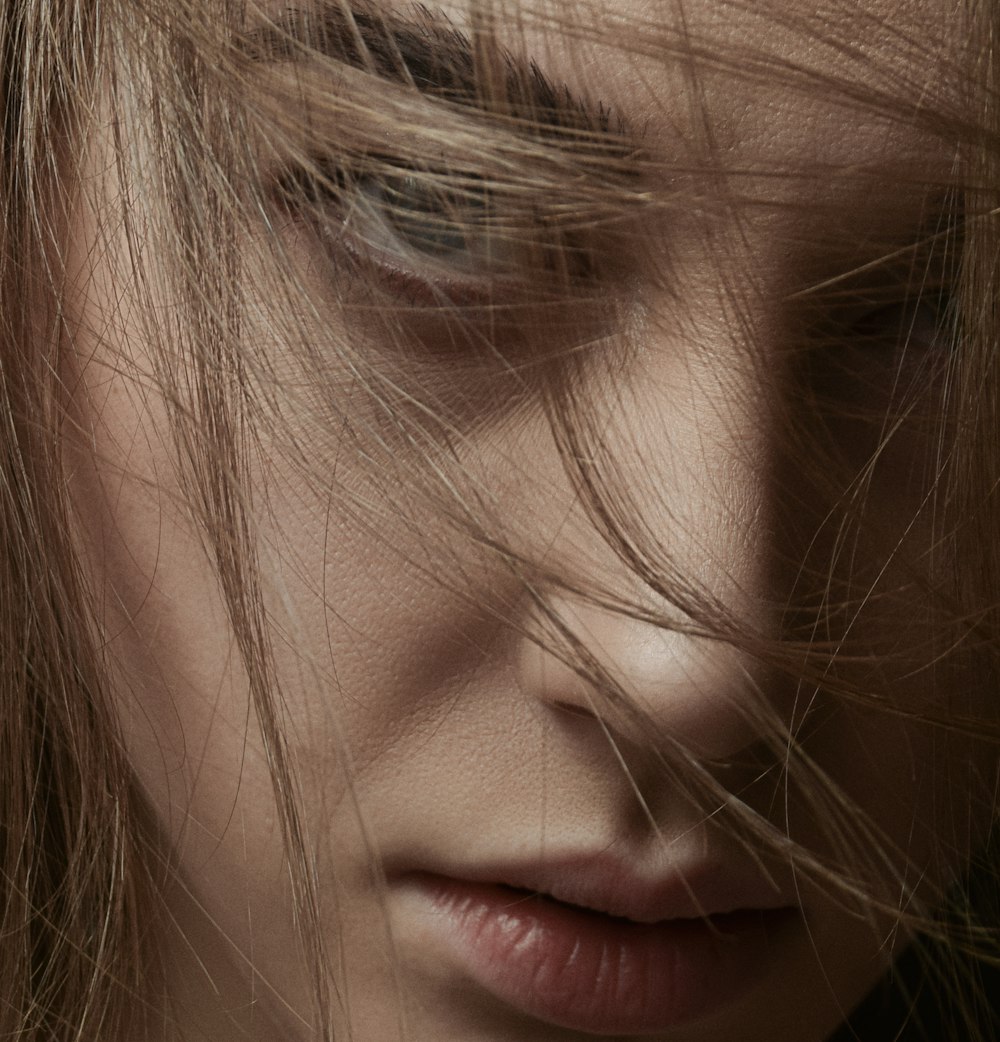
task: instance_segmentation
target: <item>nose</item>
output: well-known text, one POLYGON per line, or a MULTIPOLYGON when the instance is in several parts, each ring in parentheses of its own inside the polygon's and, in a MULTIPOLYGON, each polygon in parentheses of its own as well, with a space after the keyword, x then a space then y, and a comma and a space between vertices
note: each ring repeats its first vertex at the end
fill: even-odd
POLYGON ((552 708, 601 721, 613 731, 626 733, 633 743, 665 740, 702 762, 727 763, 740 760, 751 748, 770 743, 786 712, 778 707, 776 685, 753 655, 727 640, 686 632, 682 624, 674 628, 581 602, 551 597, 546 608, 567 640, 523 640, 519 667, 523 687, 552 708), (625 698, 649 728, 644 734, 637 733, 642 725, 623 716, 603 688, 608 681, 616 694, 625 698))
POLYGON ((787 730, 788 704, 780 704, 773 673, 759 652, 775 631, 773 589, 771 415, 775 388, 760 366, 745 357, 716 355, 670 359, 631 381, 627 402, 616 388, 617 413, 601 425, 602 454, 584 449, 562 467, 577 478, 562 478, 565 496, 551 490, 540 509, 552 513, 544 554, 547 577, 536 594, 532 628, 518 649, 522 687, 550 708, 600 720, 611 729, 646 727, 645 740, 661 737, 701 760, 728 762, 787 730), (623 698, 638 711, 631 724, 624 722, 614 705, 623 698), (593 462, 614 460, 612 468, 593 462))

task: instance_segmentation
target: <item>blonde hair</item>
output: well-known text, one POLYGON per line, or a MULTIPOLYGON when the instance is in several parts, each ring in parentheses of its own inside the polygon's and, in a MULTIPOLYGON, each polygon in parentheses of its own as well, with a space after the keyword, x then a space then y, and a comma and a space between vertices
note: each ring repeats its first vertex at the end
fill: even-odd
MULTIPOLYGON (((750 82, 776 79, 792 91, 825 91, 848 109, 911 123, 955 147, 959 187, 929 185, 942 202, 919 243, 885 244, 884 287, 865 284, 863 271, 797 287, 805 352, 788 348, 792 378, 807 386, 829 340, 844 333, 813 317, 864 294, 933 299, 953 343, 933 364, 946 371, 932 406, 909 387, 889 404, 939 447, 920 508, 934 515, 924 546, 886 553, 924 593, 928 622, 890 635, 858 674, 845 618, 870 596, 892 597, 871 575, 833 575, 832 557, 880 525, 863 513, 870 472, 839 456, 824 425, 839 422, 837 401, 816 396, 811 414, 779 416, 785 456, 829 486, 828 547, 782 566, 798 568, 777 638, 744 622, 721 594, 675 561, 608 440, 591 372, 606 366, 609 397, 629 397, 618 353, 582 349, 580 326, 600 345, 624 302, 592 289, 595 270, 623 287, 638 226, 660 207, 712 217, 761 203, 730 192, 711 126, 697 134, 697 166, 674 170, 666 204, 648 186, 664 169, 597 99, 568 99, 500 39, 501 9, 479 4, 465 36, 418 8, 400 17, 362 3, 246 20, 242 5, 192 0, 21 0, 0 10, 4 87, 1 414, 5 435, 0 500, 3 673, 3 886, 0 1034, 28 1040, 125 1039, 162 1000, 155 992, 157 895, 173 866, 130 770, 116 711, 115 664, 102 631, 102 604, 77 538, 80 509, 67 479, 81 435, 71 302, 82 277, 69 261, 70 223, 83 206, 99 217, 96 240, 86 247, 130 293, 149 353, 148 369, 122 356, 126 375, 164 400, 177 461, 178 499, 196 520, 219 578, 271 770, 306 962, 313 974, 315 1038, 332 1038, 334 983, 294 758, 287 745, 250 476, 257 460, 271 453, 316 481, 326 480, 295 432, 303 421, 377 461, 387 509, 402 509, 395 485, 433 507, 446 527, 517 576, 539 610, 537 639, 593 686, 595 709, 615 732, 646 728, 643 714, 541 595, 550 586, 611 611, 734 644, 807 693, 821 691, 995 749, 996 714, 898 706, 886 689, 911 667, 956 654, 974 661, 991 687, 1000 639, 997 483, 997 222, 1000 163, 994 4, 969 4, 974 50, 943 69, 940 98, 891 64, 860 86, 851 71, 871 60, 846 27, 814 27, 777 4, 754 15, 848 53, 843 79, 740 46, 714 54, 674 25, 626 24, 604 5, 580 6, 577 18, 522 7, 516 15, 554 35, 619 31, 626 51, 677 57, 697 108, 700 71, 712 64, 750 82), (535 277, 513 311, 490 296, 368 286, 363 261, 344 261, 336 308, 398 345, 396 357, 372 356, 363 339, 316 346, 312 332, 331 308, 282 246, 282 222, 310 222, 328 232, 330 199, 377 180, 404 222, 408 193, 434 201, 440 226, 420 226, 432 248, 470 222, 491 239, 484 258, 495 287, 527 265, 535 277), (666 611, 542 565, 517 550, 517 533, 457 459, 464 415, 476 405, 462 366, 483 366, 514 404, 540 396, 570 479, 591 523, 666 611), (452 389, 407 376, 416 323, 431 310, 455 340, 474 341, 474 363, 441 346, 452 389), (352 424, 323 391, 345 371, 365 390, 371 415, 352 424), (495 338, 525 318, 548 329, 549 352, 524 358, 495 338), (290 363, 244 333, 248 313, 260 314, 290 363), (103 150, 111 187, 92 188, 94 150, 103 150), (429 68, 442 39, 463 60, 429 68)), ((982 834, 966 886, 954 886, 943 913, 919 899, 898 920, 918 933, 919 984, 957 995, 945 1027, 955 1039, 991 1038, 992 1011, 980 1009, 971 967, 996 964, 996 853, 984 837, 993 820, 994 777, 972 790, 982 834)), ((861 908, 894 912, 868 877, 898 863, 873 826, 819 770, 784 724, 759 707, 759 727, 789 776, 828 816, 837 854, 784 853, 861 908)), ((726 799, 726 789, 669 734, 654 735, 662 772, 707 807, 726 799)), ((786 850, 789 836, 729 801, 730 826, 754 842, 786 850)), ((734 329, 751 305, 738 287, 719 287, 734 329)), ((920 56, 922 41, 904 38, 894 54, 920 56)), ((440 579, 471 598, 458 573, 440 579)), ((340 487, 345 510, 367 510, 340 487)), ((872 458, 893 440, 889 421, 872 458)))

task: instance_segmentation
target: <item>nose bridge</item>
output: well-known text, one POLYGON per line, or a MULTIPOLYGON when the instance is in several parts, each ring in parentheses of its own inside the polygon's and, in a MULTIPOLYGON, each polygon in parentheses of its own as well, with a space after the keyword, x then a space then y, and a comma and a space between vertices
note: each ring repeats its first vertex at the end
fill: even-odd
MULTIPOLYGON (((551 568, 566 575, 566 587, 550 589, 545 608, 587 657, 663 731, 703 758, 726 760, 761 737, 761 705, 769 699, 764 669, 734 634, 767 632, 772 548, 770 544, 770 417, 776 388, 759 354, 729 329, 690 326, 685 337, 648 333, 629 368, 600 399, 605 402, 600 428, 601 450, 581 445, 580 458, 563 464, 585 477, 574 484, 579 495, 610 500, 602 506, 577 504, 573 523, 564 522, 546 550, 551 568), (603 605, 579 592, 595 586, 611 595, 603 605), (612 517, 621 534, 599 530, 612 517)), ((599 714, 594 681, 566 654, 526 640, 521 665, 524 684, 550 705, 599 714)))
POLYGON ((577 408, 592 415, 583 428, 589 437, 572 446, 573 455, 560 461, 579 500, 568 524, 565 504, 556 494, 549 499, 562 527, 552 546, 572 567, 575 553, 583 567, 605 572, 614 590, 648 596, 649 588, 636 590, 625 553, 600 527, 617 518, 616 531, 639 557, 645 551, 669 562, 676 586, 701 590, 709 601, 722 604, 740 616, 765 594, 771 549, 768 545, 773 475, 773 421, 780 394, 777 359, 777 331, 732 324, 720 308, 704 306, 697 318, 682 322, 647 319, 635 328, 627 360, 594 372, 577 408), (599 519, 597 526, 580 521, 583 514, 599 519))
POLYGON ((652 351, 634 411, 646 410, 643 422, 645 433, 638 462, 647 471, 648 507, 669 521, 662 532, 674 558, 720 598, 736 607, 742 592, 750 595, 759 582, 760 541, 768 507, 770 418, 773 389, 757 358, 742 344, 733 344, 731 334, 717 339, 702 338, 676 347, 673 337, 652 351))

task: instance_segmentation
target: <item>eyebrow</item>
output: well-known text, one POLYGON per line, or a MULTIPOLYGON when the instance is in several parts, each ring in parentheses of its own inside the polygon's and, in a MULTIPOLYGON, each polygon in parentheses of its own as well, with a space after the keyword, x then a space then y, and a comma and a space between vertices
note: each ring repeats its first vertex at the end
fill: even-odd
POLYGON ((632 135, 622 118, 602 104, 596 105, 572 91, 568 84, 554 82, 532 59, 519 56, 484 34, 474 39, 454 26, 445 14, 414 3, 411 17, 388 11, 375 2, 349 3, 334 0, 319 0, 307 9, 286 9, 270 24, 247 34, 246 54, 254 62, 298 62, 319 55, 444 102, 488 114, 500 115, 531 136, 566 141, 617 142, 620 149, 632 135), (490 74, 482 74, 484 61, 490 74))

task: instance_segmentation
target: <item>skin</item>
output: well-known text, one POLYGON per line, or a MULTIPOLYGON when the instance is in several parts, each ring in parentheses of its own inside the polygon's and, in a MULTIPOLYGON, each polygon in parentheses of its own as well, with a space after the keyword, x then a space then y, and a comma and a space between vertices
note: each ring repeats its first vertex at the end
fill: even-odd
MULTIPOLYGON (((754 987, 695 1022, 653 1037, 660 1042, 821 1042, 879 977, 892 951, 890 920, 864 921, 856 907, 767 847, 741 844, 729 817, 667 782, 641 728, 596 706, 593 688, 537 642, 538 612, 516 577, 450 525, 405 479, 413 451, 379 447, 379 412, 347 371, 332 380, 339 430, 288 380, 289 427, 266 438, 250 469, 284 725, 322 901, 323 937, 338 967, 339 1025, 362 1041, 567 1042, 584 1036, 533 1020, 487 995, 424 929, 424 911, 398 882, 401 873, 608 849, 650 874, 704 860, 772 878, 775 893, 804 909, 800 924, 776 946, 754 987), (287 450, 294 439, 313 463, 302 467, 287 450)), ((678 564, 746 627, 775 637, 774 609, 797 590, 792 558, 829 573, 833 539, 829 490, 796 469, 776 433, 788 404, 771 375, 791 330, 789 295, 865 260, 865 241, 913 237, 923 218, 928 183, 948 175, 951 153, 912 119, 880 116, 821 93, 704 69, 702 98, 728 188, 767 202, 720 216, 662 214, 642 228, 629 322, 601 334, 618 367, 593 365, 586 387, 627 486, 678 564), (677 288, 667 293, 655 279, 666 241, 677 288), (727 290, 743 300, 746 327, 734 331, 727 290), (778 185, 744 171, 792 170, 778 185)), ((99 232, 97 211, 117 203, 111 184, 103 201, 82 201, 72 224, 69 379, 74 388, 70 478, 82 547, 104 611, 124 736, 180 880, 168 891, 166 985, 174 1000, 167 1038, 309 1040, 309 993, 292 924, 292 899, 268 767, 223 595, 188 510, 163 398, 146 384, 154 358, 117 234, 99 232)), ((891 906, 903 864, 926 875, 928 900, 960 871, 971 837, 953 809, 967 804, 978 752, 907 719, 809 694, 743 650, 597 608, 551 583, 544 600, 648 716, 652 728, 688 749, 719 785, 833 869, 849 862, 795 785, 786 796, 774 734, 802 726, 805 751, 857 819, 870 821, 893 864, 863 881, 891 906)), ((404 374, 460 430, 459 464, 471 483, 488 489, 507 538, 528 562, 575 583, 600 585, 682 622, 684 617, 645 588, 596 531, 573 491, 536 395, 496 405, 488 372, 473 370, 454 399, 424 370, 404 374)), ((842 677, 911 706, 980 709, 975 664, 944 657, 933 670, 870 664, 904 619, 918 630, 928 607, 901 562, 884 569, 887 544, 919 549, 930 533, 914 517, 924 490, 913 476, 928 450, 918 424, 905 425, 869 484, 867 518, 880 535, 859 539, 851 575, 882 584, 858 615, 855 664, 842 677)), ((524 45, 548 71, 645 128, 644 147, 680 168, 704 159, 684 68, 651 55, 620 61, 631 18, 675 21, 672 4, 617 0, 621 39, 556 40, 527 24, 524 45)), ((780 54, 823 74, 874 81, 887 66, 936 84, 951 46, 911 67, 890 34, 939 40, 936 3, 865 5, 890 28, 864 33, 860 57, 825 52, 795 27, 775 28, 773 10, 722 11, 710 0, 685 5, 691 37, 780 54)), ((896 362, 862 354, 843 395, 873 412, 886 405, 869 390, 896 362)), ((292 222, 280 232, 309 289, 324 293, 315 240, 292 222)), ((872 451, 872 430, 845 422, 832 427, 851 468, 860 469, 872 451)), ((271 315, 254 312, 247 340, 279 363, 288 354, 271 315)), ((340 336, 345 318, 331 307, 315 335, 340 336)), ((830 24, 850 28, 860 9, 842 4, 830 24)), ((94 183, 108 177, 96 141, 94 183)), ((262 278, 274 277, 267 249, 259 249, 262 278)))

